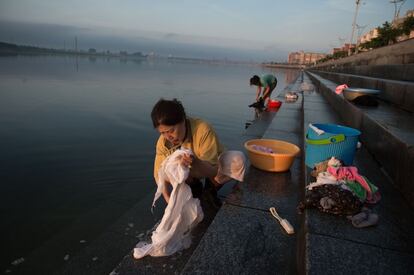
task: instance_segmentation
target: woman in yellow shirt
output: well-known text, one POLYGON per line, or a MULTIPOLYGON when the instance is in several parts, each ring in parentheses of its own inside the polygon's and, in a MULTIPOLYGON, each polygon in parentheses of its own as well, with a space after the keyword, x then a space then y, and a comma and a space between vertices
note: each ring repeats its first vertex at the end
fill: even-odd
MULTIPOLYGON (((181 102, 176 99, 170 100, 160 99, 153 108, 151 115, 154 128, 161 134, 156 145, 156 153, 154 165, 154 177, 157 182, 158 178, 158 171, 163 161, 177 149, 182 148, 191 149, 194 155, 185 155, 182 160, 182 164, 190 168, 189 176, 186 182, 192 189, 194 197, 196 190, 201 193, 202 186, 199 179, 203 178, 210 179, 217 190, 223 182, 230 180, 230 177, 223 175, 219 173, 219 156, 224 152, 224 148, 220 143, 216 134, 212 127, 206 122, 200 119, 187 117, 181 102)), ((168 187, 163 191, 163 196, 168 204, 170 195, 170 191, 168 187)), ((243 160, 243 175, 244 173, 244 158, 243 160)))

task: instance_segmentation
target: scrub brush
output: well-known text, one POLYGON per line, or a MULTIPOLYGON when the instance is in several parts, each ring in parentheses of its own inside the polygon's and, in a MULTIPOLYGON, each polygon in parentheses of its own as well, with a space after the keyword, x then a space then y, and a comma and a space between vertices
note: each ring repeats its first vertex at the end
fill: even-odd
POLYGON ((277 219, 282 226, 288 234, 294 234, 294 229, 292 225, 290 224, 288 220, 284 219, 281 218, 277 212, 275 208, 276 207, 271 207, 269 210, 272 215, 273 216, 277 219))

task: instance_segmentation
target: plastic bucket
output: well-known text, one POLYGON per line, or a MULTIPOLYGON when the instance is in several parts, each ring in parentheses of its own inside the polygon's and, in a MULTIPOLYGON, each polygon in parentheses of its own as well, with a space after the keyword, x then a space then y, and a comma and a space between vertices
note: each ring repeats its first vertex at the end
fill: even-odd
POLYGON ((319 135, 310 127, 308 127, 306 138, 305 163, 308 167, 313 168, 315 164, 324 161, 333 156, 338 159, 342 160, 346 166, 352 165, 356 149, 358 138, 361 133, 360 131, 353 128, 335 124, 312 124, 317 128, 326 132, 320 135, 319 135))
POLYGON ((282 102, 277 100, 271 100, 271 98, 268 102, 267 107, 270 108, 279 108, 282 104, 282 102))

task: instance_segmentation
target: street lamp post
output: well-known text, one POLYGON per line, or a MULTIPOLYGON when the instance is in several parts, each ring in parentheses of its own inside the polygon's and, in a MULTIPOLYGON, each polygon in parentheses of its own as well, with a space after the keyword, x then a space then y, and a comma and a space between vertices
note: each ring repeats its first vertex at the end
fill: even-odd
POLYGON ((399 14, 402 6, 406 1, 407 0, 391 0, 390 3, 394 4, 394 16, 393 21, 395 21, 399 18, 399 14))
POLYGON ((359 6, 361 2, 361 0, 356 0, 356 8, 353 21, 352 27, 352 31, 351 36, 350 43, 348 51, 348 56, 352 55, 351 54, 351 48, 353 41, 354 34, 356 25, 356 20, 359 8, 359 6))

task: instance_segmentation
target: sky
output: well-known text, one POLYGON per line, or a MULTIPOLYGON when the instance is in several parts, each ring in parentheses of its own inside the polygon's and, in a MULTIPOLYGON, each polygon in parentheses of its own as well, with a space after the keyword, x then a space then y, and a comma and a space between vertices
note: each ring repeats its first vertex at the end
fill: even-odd
MULTIPOLYGON (((115 52, 122 50, 147 53, 153 52, 158 55, 206 58, 226 58, 234 60, 268 61, 285 62, 289 52, 297 51, 329 53, 332 48, 350 40, 356 5, 356 0, 257 0, 253 1, 237 0, 78 0, 63 1, 56 0, 0 0, 0 41, 42 47, 65 48, 73 48, 76 36, 79 49, 95 48, 99 51, 109 50, 115 52)), ((356 23, 361 26, 360 34, 364 33, 393 19, 395 5, 386 0, 361 0, 356 23)), ((407 10, 414 9, 414 0, 407 0, 401 7, 400 15, 404 15, 407 10)), ((354 35, 354 42, 358 31, 354 35)))

